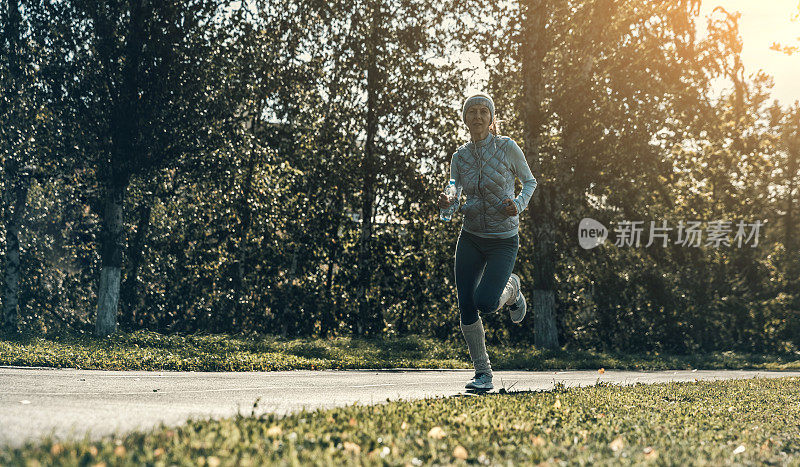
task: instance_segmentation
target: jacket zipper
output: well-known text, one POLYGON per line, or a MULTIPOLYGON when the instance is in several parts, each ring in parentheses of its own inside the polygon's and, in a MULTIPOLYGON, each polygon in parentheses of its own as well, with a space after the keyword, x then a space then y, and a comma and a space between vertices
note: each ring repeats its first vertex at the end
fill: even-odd
POLYGON ((482 213, 481 218, 482 222, 481 226, 481 230, 484 231, 486 230, 485 207, 485 201, 483 191, 481 186, 482 174, 483 163, 483 159, 481 155, 477 144, 474 144, 475 149, 475 153, 477 157, 479 162, 478 185, 478 191, 480 196, 481 212, 482 213))
POLYGON ((483 208, 482 223, 482 231, 486 232, 486 199, 481 186, 482 173, 483 163, 483 159, 479 152, 479 156, 481 161, 479 175, 479 186, 481 194, 483 208))
POLYGON ((481 211, 482 211, 481 219, 482 223, 481 231, 486 231, 486 206, 485 197, 481 185, 482 178, 483 162, 484 162, 477 144, 473 143, 475 150, 475 154, 479 161, 478 186, 478 191, 480 195, 480 203, 482 207, 481 211))

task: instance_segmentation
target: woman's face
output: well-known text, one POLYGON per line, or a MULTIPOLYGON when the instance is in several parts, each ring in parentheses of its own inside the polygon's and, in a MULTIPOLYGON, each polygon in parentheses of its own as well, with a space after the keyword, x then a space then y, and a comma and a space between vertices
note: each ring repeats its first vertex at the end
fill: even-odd
POLYGON ((477 104, 469 107, 466 113, 466 123, 471 133, 481 135, 486 133, 490 124, 491 116, 489 109, 486 105, 481 104, 477 104))

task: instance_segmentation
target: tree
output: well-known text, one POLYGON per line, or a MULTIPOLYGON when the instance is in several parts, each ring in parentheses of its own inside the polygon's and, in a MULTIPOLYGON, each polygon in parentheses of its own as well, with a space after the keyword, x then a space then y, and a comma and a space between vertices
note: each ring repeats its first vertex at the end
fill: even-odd
POLYGON ((160 169, 174 164, 177 159, 212 150, 219 142, 219 132, 210 130, 230 117, 219 99, 219 91, 223 89, 222 76, 214 59, 214 50, 225 45, 225 34, 213 20, 217 11, 225 3, 211 0, 199 0, 191 2, 151 2, 142 0, 133 2, 110 1, 46 4, 43 11, 57 24, 63 27, 58 42, 64 49, 61 80, 54 87, 66 90, 65 106, 71 108, 72 126, 81 132, 80 146, 89 157, 85 165, 93 170, 102 189, 100 252, 101 261, 96 320, 96 333, 103 336, 116 330, 125 237, 123 218, 126 192, 132 179, 158 176, 160 169))
POLYGON ((0 316, 0 331, 17 332, 19 308, 20 260, 20 247, 19 236, 26 210, 29 187, 34 178, 42 179, 46 157, 44 145, 48 143, 48 131, 52 126, 48 108, 45 102, 39 71, 42 64, 36 49, 37 32, 31 22, 23 18, 19 0, 9 0, 0 14, 0 87, 4 90, 0 99, 0 163, 3 167, 2 182, 2 222, 5 229, 5 250, 3 276, 3 307, 0 316))
POLYGON ((522 68, 522 95, 523 149, 526 156, 532 163, 531 168, 539 179, 535 196, 531 201, 527 225, 533 228, 534 250, 533 262, 537 265, 533 276, 532 317, 535 324, 534 337, 536 346, 542 348, 559 348, 556 324, 555 285, 555 218, 558 214, 559 205, 557 188, 547 181, 556 179, 551 176, 544 177, 547 165, 540 157, 546 148, 541 139, 547 130, 547 115, 543 109, 546 100, 545 87, 547 74, 543 73, 546 56, 553 44, 552 30, 547 28, 552 22, 553 4, 547 0, 519 1, 521 29, 519 49, 522 68))
POLYGON ((423 0, 407 3, 372 1, 328 4, 320 13, 327 21, 323 27, 306 27, 310 37, 319 37, 319 41, 305 43, 301 50, 310 56, 309 63, 323 63, 316 98, 308 99, 313 106, 298 110, 287 123, 304 122, 312 129, 289 157, 293 165, 308 174, 302 186, 296 188, 309 198, 309 216, 291 221, 292 258, 300 258, 291 271, 324 271, 323 301, 333 299, 334 316, 326 315, 325 322, 345 321, 356 335, 379 334, 387 323, 382 311, 390 297, 381 296, 381 283, 385 274, 379 254, 383 243, 392 241, 376 228, 380 218, 400 221, 399 213, 415 204, 415 217, 431 211, 419 208, 422 195, 426 209, 432 197, 429 191, 419 192, 420 171, 433 164, 438 185, 445 152, 455 146, 453 131, 442 134, 441 127, 453 128, 457 120, 451 109, 463 84, 453 64, 437 62, 447 44, 440 38, 445 27, 441 13, 433 2, 423 0), (309 248, 293 240, 306 235, 316 248, 309 248), (349 214, 358 219, 357 230, 349 214), (357 233, 352 242, 347 241, 352 233, 357 233))
POLYGON ((782 155, 778 160, 779 169, 776 184, 781 187, 784 194, 782 202, 783 206, 782 224, 784 248, 795 261, 790 262, 787 271, 787 277, 793 278, 787 285, 787 292, 791 292, 800 296, 800 259, 797 254, 800 250, 800 242, 797 237, 796 231, 800 225, 798 212, 798 205, 800 205, 800 104, 796 103, 787 110, 781 134, 782 155))
MULTIPOLYGON (((694 18, 697 14, 697 2, 634 2, 543 0, 493 7, 485 31, 464 38, 489 64, 489 88, 510 118, 509 133, 523 139, 524 149, 539 184, 534 194, 522 236, 531 231, 532 245, 523 242, 520 257, 532 257, 534 261, 520 264, 524 277, 533 278, 534 339, 537 346, 557 348, 556 323, 566 319, 567 284, 571 282, 576 263, 588 268, 593 261, 588 252, 576 251, 574 236, 579 218, 592 217, 607 223, 617 213, 636 219, 669 211, 662 201, 670 194, 664 183, 674 178, 670 143, 683 141, 697 118, 691 111, 703 102, 712 70, 713 53, 695 37, 694 18), (603 199, 602 210, 593 206, 592 199, 603 199)), ((617 333, 627 320, 640 320, 617 295, 595 312, 601 332, 617 333)), ((619 252, 621 261, 642 261, 640 254, 619 252)), ((653 249, 644 253, 664 262, 662 253, 653 249)), ((592 287, 596 294, 613 293, 616 289, 592 287)), ((602 277, 620 273, 609 267, 602 277)))

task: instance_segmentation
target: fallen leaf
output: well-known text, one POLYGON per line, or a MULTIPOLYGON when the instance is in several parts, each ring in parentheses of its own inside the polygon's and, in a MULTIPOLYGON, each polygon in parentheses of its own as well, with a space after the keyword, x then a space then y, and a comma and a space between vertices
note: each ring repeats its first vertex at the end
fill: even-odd
POLYGON ((351 426, 355 426, 357 423, 356 419, 351 417, 349 420, 349 425, 351 426))
POLYGON ((215 456, 211 456, 207 458, 207 464, 211 467, 217 467, 221 464, 221 460, 217 457, 215 456))
POLYGON ((157 457, 158 457, 164 454, 165 452, 163 448, 157 448, 154 452, 154 456, 157 457))
POLYGON ((649 447, 644 448, 643 453, 644 451, 644 456, 646 460, 655 460, 658 456, 658 452, 651 447, 647 446, 649 447))
POLYGON ((266 434, 269 436, 278 436, 282 433, 282 429, 279 425, 274 425, 267 430, 266 434))
POLYGON ((738 454, 744 452, 746 449, 744 445, 739 445, 733 452, 733 454, 738 454))
POLYGON ((603 374, 605 372, 604 368, 600 368, 598 371, 599 374, 603 374))
POLYGON ((352 442, 346 441, 344 443, 344 450, 349 452, 353 452, 355 454, 359 454, 361 451, 361 446, 357 444, 352 442))
POLYGON ((119 445, 118 447, 117 445, 114 451, 114 454, 119 457, 124 456, 126 453, 126 448, 123 446, 119 445))
POLYGON ((466 449, 462 446, 458 445, 454 448, 453 453, 453 457, 457 458, 458 459, 466 460, 468 458, 468 454, 466 449))
POLYGON ((542 437, 537 435, 538 436, 532 437, 532 444, 535 446, 544 446, 546 443, 544 439, 542 437))
POLYGON ((58 455, 63 451, 63 447, 62 445, 57 443, 57 444, 52 445, 51 449, 50 451, 53 456, 57 456, 58 455))
POLYGON ((613 440, 609 445, 612 451, 616 452, 616 451, 620 450, 624 447, 624 443, 621 436, 619 436, 613 440))
POLYGON ((446 436, 446 434, 442 428, 438 426, 434 426, 428 433, 428 437, 434 438, 436 439, 440 439, 446 436))

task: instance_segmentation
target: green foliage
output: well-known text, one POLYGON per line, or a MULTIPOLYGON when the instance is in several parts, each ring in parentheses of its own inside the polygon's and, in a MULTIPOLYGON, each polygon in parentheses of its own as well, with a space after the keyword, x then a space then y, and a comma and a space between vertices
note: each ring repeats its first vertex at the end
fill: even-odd
MULTIPOLYGON (((540 184, 522 220, 517 268, 527 297, 543 287, 554 290, 559 340, 566 351, 705 353, 720 351, 787 353, 800 347, 800 256, 797 249, 798 109, 769 104, 770 77, 743 73, 736 18, 718 9, 710 19, 707 37, 697 35, 695 2, 540 1, 548 33, 542 40, 542 127, 536 141, 525 143, 527 97, 523 85, 527 32, 523 4, 492 4, 480 9, 468 2, 337 2, 262 1, 234 3, 205 1, 159 3, 147 17, 138 80, 142 99, 121 99, 131 17, 124 2, 92 3, 33 4, 22 24, 29 33, 21 82, 6 60, 0 66, 2 83, 23 83, 17 100, 2 96, 3 127, 1 158, 43 166, 28 190, 20 232, 19 325, 28 331, 91 330, 96 311, 105 193, 110 167, 124 168, 123 234, 119 238, 122 268, 119 322, 123 331, 235 333, 249 332, 310 339, 353 335, 361 319, 373 321, 377 337, 421 336, 461 342, 451 264, 461 218, 439 223, 434 201, 446 178, 450 156, 464 136, 457 110, 467 86, 477 84, 446 55, 475 51, 490 70, 486 87, 496 101, 500 130, 532 150, 526 155, 540 184), (576 237, 577 222, 588 216, 610 227, 620 220, 667 221, 674 229, 680 220, 768 220, 756 248, 660 247, 579 249, 576 237), (114 118, 137 116, 126 156, 114 166, 114 118), (539 225, 547 225, 554 253, 543 261, 533 260, 544 242, 539 225), (715 79, 731 80, 732 90, 713 97, 710 84, 715 79), (552 285, 536 278, 552 264, 552 285), (177 31, 171 19, 192 19, 177 31), (367 132, 375 147, 367 162, 367 132), (35 137, 15 145, 17 133, 35 137), (371 202, 373 217, 362 217, 371 202), (481 21, 465 21, 477 12, 481 21)), ((503 313, 484 317, 490 347, 523 348, 535 342, 532 318, 517 326, 503 313)), ((7 269, 5 231, 9 222, 0 231, 0 265, 7 269)), ((8 194, 16 176, 5 169, 0 184, 8 194)), ((8 38, 0 53, 12 56, 8 38)))
MULTIPOLYGON (((461 342, 412 335, 374 339, 343 337, 282 339, 274 336, 250 334, 246 335, 162 334, 146 331, 137 331, 132 333, 118 333, 106 338, 73 334, 8 336, 0 340, 0 365, 30 366, 117 370, 224 371, 270 371, 302 369, 408 368, 471 368, 469 356, 461 342)), ((530 347, 513 347, 501 346, 488 349, 494 369, 550 370, 555 369, 634 369, 638 370, 755 368, 781 370, 800 368, 800 360, 796 353, 770 354, 751 354, 728 351, 703 354, 677 355, 654 353, 627 353, 553 350, 540 350, 530 347)))
MULTIPOLYGON (((772 326, 779 321, 786 337, 798 312, 798 282, 778 283, 776 273, 794 268, 773 253, 783 248, 800 258, 789 233, 797 228, 794 188, 800 175, 791 144, 793 110, 769 104, 769 77, 759 73, 746 78, 739 55, 741 47, 736 16, 717 8, 710 18, 698 18, 695 2, 579 1, 566 0, 495 4, 487 11, 464 3, 465 13, 472 14, 477 27, 463 31, 461 39, 490 63, 488 84, 509 134, 522 140, 532 118, 531 107, 540 106, 541 126, 526 147, 537 151, 527 156, 539 184, 522 227, 517 266, 528 289, 555 289, 559 341, 570 347, 643 351, 693 352, 716 349, 764 351, 798 347, 797 337, 778 339, 772 326), (697 248, 676 245, 678 222, 691 220, 766 221, 757 247, 697 248), (588 216, 610 228, 622 220, 646 222, 641 248, 605 246, 587 252, 578 247, 576 232, 579 221, 588 216), (671 245, 645 247, 650 220, 658 224, 669 222, 671 245), (533 49, 542 60, 532 74, 544 81, 539 97, 526 86, 526 58, 533 49), (734 87, 718 96, 711 96, 713 79, 729 79, 734 87), (794 298, 783 311, 767 304, 784 293, 794 298), (707 37, 699 35, 696 23, 709 20, 707 37), (774 189, 784 194, 779 202, 769 194, 774 189), (531 25, 539 20, 546 25, 540 30, 531 25), (779 225, 787 234, 778 236, 779 225)), ((530 342, 535 324, 528 319, 512 339, 530 342)))
POLYGON ((520 391, 474 397, 453 397, 306 411, 283 417, 270 414, 254 414, 213 421, 193 420, 181 427, 166 427, 98 441, 60 442, 50 439, 0 451, 0 463, 12 465, 22 464, 69 465, 104 463, 118 465, 258 465, 262 464, 341 465, 430 465, 474 463, 489 465, 556 463, 567 461, 582 464, 656 463, 673 465, 794 464, 799 458, 800 384, 797 378, 755 378, 738 380, 639 384, 628 387, 601 385, 577 388, 561 387, 554 391, 520 391))

